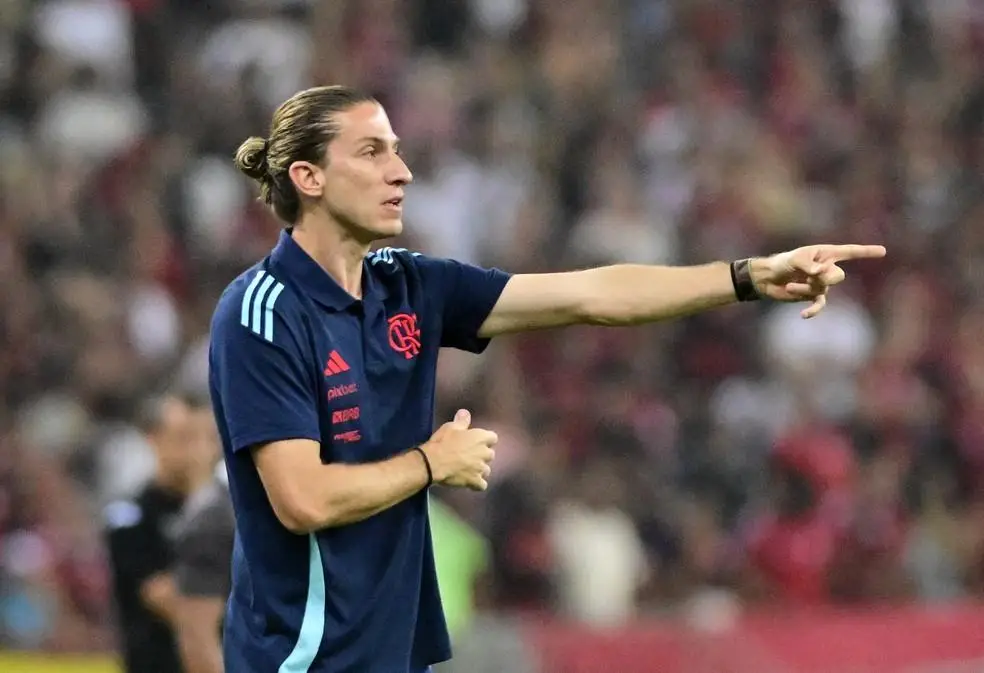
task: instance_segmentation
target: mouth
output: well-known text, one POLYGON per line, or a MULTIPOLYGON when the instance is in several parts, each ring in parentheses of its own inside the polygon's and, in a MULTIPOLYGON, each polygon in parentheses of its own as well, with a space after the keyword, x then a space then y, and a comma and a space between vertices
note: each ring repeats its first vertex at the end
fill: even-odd
POLYGON ((398 196, 383 202, 383 205, 393 208, 401 208, 403 201, 403 196, 398 196))

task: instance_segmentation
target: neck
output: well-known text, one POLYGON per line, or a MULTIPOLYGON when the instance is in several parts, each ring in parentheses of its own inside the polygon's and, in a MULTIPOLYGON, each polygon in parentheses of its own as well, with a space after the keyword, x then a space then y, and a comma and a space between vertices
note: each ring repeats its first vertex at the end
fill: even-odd
POLYGON ((355 298, 361 298, 363 260, 369 251, 370 245, 356 239, 335 222, 316 221, 314 214, 304 216, 294 227, 292 234, 294 241, 332 277, 344 289, 355 298))
POLYGON ((158 486, 164 490, 179 496, 184 497, 189 492, 189 488, 188 480, 174 475, 167 475, 158 473, 154 480, 158 486))

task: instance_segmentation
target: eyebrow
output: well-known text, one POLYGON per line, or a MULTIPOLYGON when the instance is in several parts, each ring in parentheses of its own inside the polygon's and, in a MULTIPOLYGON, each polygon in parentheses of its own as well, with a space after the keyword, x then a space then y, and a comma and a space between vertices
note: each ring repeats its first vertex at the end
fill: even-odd
POLYGON ((367 143, 371 143, 379 145, 386 145, 391 143, 394 145, 399 145, 401 140, 399 137, 393 136, 388 140, 384 138, 376 136, 368 136, 359 139, 357 142, 358 145, 362 145, 367 143))

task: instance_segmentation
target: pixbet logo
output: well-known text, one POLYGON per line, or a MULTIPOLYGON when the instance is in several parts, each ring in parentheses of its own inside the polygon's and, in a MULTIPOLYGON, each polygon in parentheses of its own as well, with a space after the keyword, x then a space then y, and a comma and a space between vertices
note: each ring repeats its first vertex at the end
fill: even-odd
POLYGON ((348 384, 344 384, 330 387, 327 392, 327 399, 330 401, 353 394, 358 391, 358 386, 355 382, 348 384))

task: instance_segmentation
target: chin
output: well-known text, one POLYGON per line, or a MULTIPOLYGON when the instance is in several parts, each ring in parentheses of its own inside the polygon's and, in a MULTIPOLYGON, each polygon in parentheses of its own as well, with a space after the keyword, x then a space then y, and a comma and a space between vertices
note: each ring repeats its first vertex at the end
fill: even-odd
POLYGON ((369 233, 373 240, 382 240, 399 236, 403 231, 403 224, 402 219, 398 218, 378 221, 373 223, 371 227, 367 229, 367 233, 369 233))

